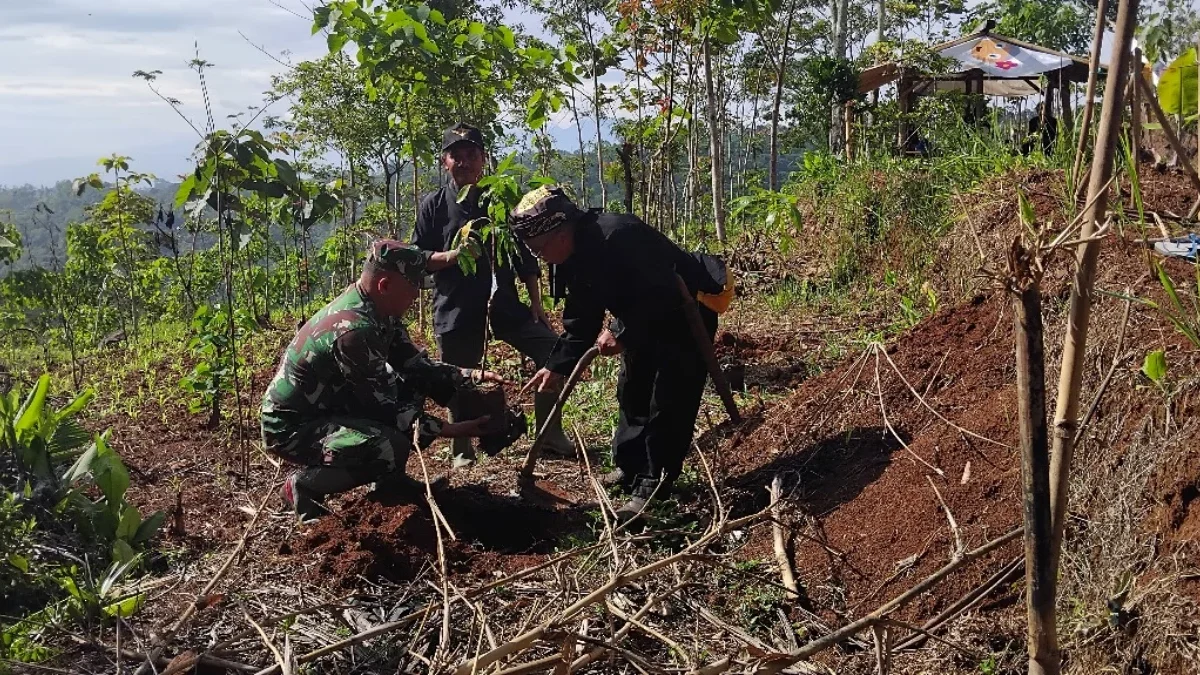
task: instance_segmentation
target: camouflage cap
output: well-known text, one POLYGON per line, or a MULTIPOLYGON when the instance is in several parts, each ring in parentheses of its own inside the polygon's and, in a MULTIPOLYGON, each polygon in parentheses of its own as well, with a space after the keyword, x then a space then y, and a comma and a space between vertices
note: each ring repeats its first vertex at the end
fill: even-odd
POLYGON ((426 274, 427 254, 416 246, 389 239, 380 239, 372 242, 367 253, 367 264, 372 265, 376 268, 398 273, 415 285, 420 286, 426 274))
POLYGON ((567 222, 574 221, 586 213, 578 208, 560 187, 546 185, 531 191, 524 196, 511 214, 511 225, 514 232, 523 239, 530 239, 550 231, 567 222))

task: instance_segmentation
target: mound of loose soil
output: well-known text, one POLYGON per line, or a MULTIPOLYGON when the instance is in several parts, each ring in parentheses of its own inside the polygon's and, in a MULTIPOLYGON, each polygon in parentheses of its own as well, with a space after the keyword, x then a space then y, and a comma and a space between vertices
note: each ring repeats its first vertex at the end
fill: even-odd
MULTIPOLYGON (((351 587, 358 577, 403 581, 415 578, 426 565, 437 565, 438 536, 427 504, 381 501, 365 496, 348 500, 333 508, 333 513, 306 527, 293 542, 283 547, 281 553, 301 555, 317 561, 313 575, 351 587)), ((442 548, 451 572, 485 577, 516 571, 539 562, 565 536, 580 529, 585 522, 581 508, 555 509, 519 497, 493 494, 486 486, 470 485, 436 493, 437 502, 457 539, 442 531, 442 548)))
MULTIPOLYGON (((766 506, 766 487, 781 474, 790 493, 790 518, 799 534, 792 539, 796 566, 815 608, 833 615, 862 615, 945 564, 957 548, 972 549, 1021 524, 1020 477, 1011 300, 989 289, 922 322, 879 353, 865 352, 806 382, 768 410, 757 427, 701 440, 702 446, 714 449, 729 484, 746 491, 745 510, 766 506)), ((1117 419, 1102 451, 1115 461, 1137 443, 1138 429, 1163 406, 1162 397, 1138 382, 1142 354, 1163 347, 1185 372, 1195 352, 1160 315, 1134 304, 1123 350, 1136 351, 1124 363, 1095 419, 1117 419)), ((1168 450, 1179 455, 1164 475, 1153 478, 1161 505, 1156 523, 1146 523, 1169 542, 1190 541, 1200 534, 1200 451, 1187 447, 1168 450)), ((1133 241, 1110 240, 1102 252, 1097 288, 1162 300, 1162 289, 1148 273, 1144 248, 1133 241)), ((1061 254, 1052 262, 1043 285, 1047 331, 1047 397, 1052 410, 1066 304, 1073 269, 1071 256, 1061 254)), ((1019 539, 964 568, 909 608, 907 616, 926 618, 955 600, 1021 552, 1019 539)), ((1085 379, 1085 407, 1112 357, 1123 302, 1103 294, 1096 299, 1085 379)), ((1003 197, 992 197, 987 214, 972 211, 979 241, 997 266, 1018 230, 1016 196, 1010 184, 1003 197)), ((1042 221, 1066 222, 1058 207, 1062 175, 1035 171, 1020 180, 1042 221)), ((1178 175, 1166 174, 1147 180, 1148 208, 1191 201, 1195 193, 1178 175)), ((765 339, 722 334, 718 349, 762 359, 774 344, 788 344, 787 334, 765 339)), ((773 558, 769 532, 754 537, 744 554, 761 559, 773 558)), ((1176 421, 1197 414, 1190 397, 1180 393, 1173 402, 1176 421)), ((1178 280, 1194 274, 1192 266, 1168 260, 1165 267, 1178 280)), ((974 237, 965 229, 948 240, 976 251, 974 237)), ((963 251, 945 251, 946 258, 964 259, 963 251)), ((1200 448, 1200 435, 1190 445, 1200 448)))
MULTIPOLYGON (((796 512, 813 520, 795 544, 796 565, 816 605, 845 611, 878 596, 881 601, 944 563, 955 544, 930 478, 956 519, 964 545, 970 549, 1013 528, 1019 521, 1019 466, 1012 433, 1016 416, 1010 321, 1003 320, 1001 299, 979 297, 972 304, 939 313, 888 348, 888 355, 911 385, 956 424, 994 442, 968 437, 923 408, 883 354, 866 353, 808 382, 769 412, 765 422, 742 440, 732 439, 719 454, 732 484, 749 491, 756 508, 766 504, 765 488, 778 473, 784 476, 796 512), (876 369, 883 399, 876 389, 876 369)), ((998 558, 1015 555, 1015 543, 954 579, 916 611, 924 614, 987 576, 998 558)), ((771 557, 767 539, 751 545, 761 558, 771 557)))

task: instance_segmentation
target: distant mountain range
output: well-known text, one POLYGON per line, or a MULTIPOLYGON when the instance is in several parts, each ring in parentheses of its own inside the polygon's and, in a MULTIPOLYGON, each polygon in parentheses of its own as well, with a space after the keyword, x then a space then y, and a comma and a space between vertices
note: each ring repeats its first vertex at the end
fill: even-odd
MULTIPOLYGON (((53 260, 52 252, 56 246, 60 259, 65 258, 64 232, 66 223, 85 221, 87 208, 99 202, 106 192, 88 188, 80 197, 74 194, 71 181, 62 180, 49 187, 27 185, 12 187, 0 186, 0 220, 15 223, 21 235, 24 254, 14 267, 20 269, 38 265, 49 266, 53 260), (43 211, 37 212, 38 204, 43 205, 43 211)), ((141 191, 168 209, 173 203, 178 183, 159 181, 141 191)))

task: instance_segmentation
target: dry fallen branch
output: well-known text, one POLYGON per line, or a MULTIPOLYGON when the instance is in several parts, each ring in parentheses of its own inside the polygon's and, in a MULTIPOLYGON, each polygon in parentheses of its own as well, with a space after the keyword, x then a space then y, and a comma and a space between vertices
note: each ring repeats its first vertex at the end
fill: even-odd
POLYGON ((720 536, 732 530, 754 523, 767 515, 767 510, 741 518, 714 525, 708 532, 678 553, 623 574, 617 574, 605 584, 589 593, 556 616, 499 647, 471 660, 461 663, 455 671, 455 675, 470 675, 490 666, 497 661, 526 650, 556 631, 556 627, 578 615, 582 611, 602 601, 613 591, 634 581, 655 573, 677 563, 696 557, 697 553, 720 536))
POLYGON ((936 485, 928 475, 926 477, 947 517, 948 523, 954 542, 954 548, 950 559, 955 560, 960 557, 965 549, 960 533, 959 527, 949 507, 943 498, 936 485))
POLYGON ((280 465, 267 485, 266 493, 245 529, 238 543, 223 564, 196 597, 195 601, 189 604, 175 621, 155 639, 154 646, 134 674, 143 675, 154 667, 153 665, 162 654, 166 646, 183 626, 204 604, 206 599, 229 571, 244 549, 249 537, 265 508, 268 500, 274 495, 282 465, 280 465))
POLYGON ((789 556, 786 547, 786 540, 781 521, 782 511, 780 502, 782 490, 782 476, 776 475, 773 479, 770 489, 771 499, 770 505, 772 520, 773 546, 783 585, 788 589, 788 600, 795 600, 799 598, 798 586, 789 556))
POLYGON ((875 351, 882 354, 905 385, 921 404, 939 419, 961 433, 994 445, 1011 449, 1010 445, 991 439, 970 431, 950 421, 928 403, 926 399, 917 392, 889 356, 882 344, 875 343, 875 351))
POLYGON ((925 460, 915 453, 893 427, 888 417, 886 408, 884 402, 882 386, 879 374, 880 369, 879 367, 878 352, 881 351, 877 346, 875 376, 876 387, 882 418, 885 426, 892 435, 909 454, 921 464, 932 470, 939 476, 944 477, 944 471, 925 460))
POLYGON ((895 651, 902 651, 916 647, 923 643, 929 633, 938 629, 950 621, 964 613, 990 594, 997 588, 1010 580, 1023 570, 1024 556, 1020 555, 1007 564, 981 584, 977 586, 937 615, 928 620, 920 627, 924 634, 911 636, 895 646, 895 651))
MULTIPOLYGON (((438 604, 430 602, 393 621, 379 625, 350 637, 309 652, 295 659, 295 663, 299 665, 305 664, 410 625, 415 621, 426 618, 438 608, 438 604)), ((465 591, 463 595, 468 598, 480 597, 498 588, 518 581, 569 559, 599 549, 605 544, 593 544, 566 552, 547 561, 476 588, 465 591)), ((257 671, 254 675, 280 675, 280 668, 276 665, 257 671)))
POLYGON ((1022 535, 1024 529, 1020 527, 965 554, 956 561, 952 561, 912 588, 865 616, 831 633, 787 654, 762 660, 755 664, 751 671, 760 674, 778 673, 792 665, 810 657, 862 631, 882 619, 888 614, 898 609, 936 585, 943 579, 967 563, 985 555, 1022 535))

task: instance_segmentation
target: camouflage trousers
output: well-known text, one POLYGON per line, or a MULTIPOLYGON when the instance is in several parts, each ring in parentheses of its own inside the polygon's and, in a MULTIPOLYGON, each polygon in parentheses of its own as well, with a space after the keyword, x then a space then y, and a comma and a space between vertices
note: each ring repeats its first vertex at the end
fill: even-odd
POLYGON ((398 468, 403 471, 412 447, 411 435, 399 429, 368 419, 338 416, 312 422, 301 427, 295 432, 282 437, 264 431, 263 436, 266 450, 288 462, 306 466, 332 466, 376 476, 391 473, 398 468))

